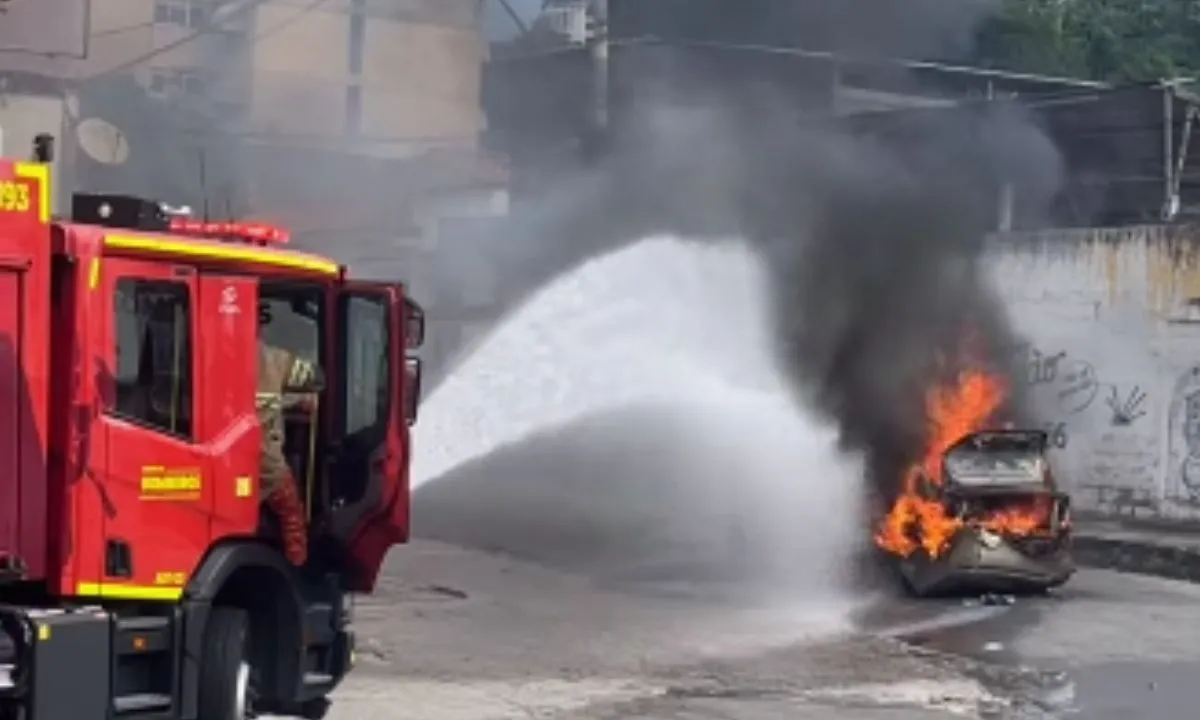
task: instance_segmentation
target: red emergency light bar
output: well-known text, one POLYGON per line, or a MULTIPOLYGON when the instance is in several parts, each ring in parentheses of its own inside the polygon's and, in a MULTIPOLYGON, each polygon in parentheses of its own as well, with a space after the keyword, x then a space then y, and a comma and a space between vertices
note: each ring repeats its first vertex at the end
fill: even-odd
POLYGON ((288 243, 290 239, 289 233, 281 228, 262 223, 252 222, 206 222, 183 217, 172 217, 169 222, 169 230, 174 233, 198 237, 228 240, 237 240, 263 246, 288 243))

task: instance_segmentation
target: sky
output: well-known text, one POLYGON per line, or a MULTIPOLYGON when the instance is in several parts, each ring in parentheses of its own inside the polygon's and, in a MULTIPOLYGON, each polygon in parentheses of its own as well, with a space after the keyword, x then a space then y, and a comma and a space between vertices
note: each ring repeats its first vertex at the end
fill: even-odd
MULTIPOLYGON (((488 39, 494 41, 511 39, 517 32, 517 28, 499 0, 485 0, 484 9, 484 32, 488 39)), ((542 0, 509 0, 509 4, 522 18, 529 25, 540 11, 542 0)))

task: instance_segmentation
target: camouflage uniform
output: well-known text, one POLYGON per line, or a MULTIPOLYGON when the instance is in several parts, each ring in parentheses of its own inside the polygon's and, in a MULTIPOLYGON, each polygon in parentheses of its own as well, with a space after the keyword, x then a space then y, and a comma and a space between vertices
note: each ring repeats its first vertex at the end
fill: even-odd
POLYGON ((282 528, 285 551, 290 561, 297 565, 303 564, 307 555, 307 530, 303 504, 300 499, 299 488, 284 454, 284 416, 286 411, 312 400, 320 384, 319 371, 314 364, 287 351, 261 343, 259 351, 258 386, 256 407, 263 434, 260 458, 260 490, 263 501, 278 515, 282 528))

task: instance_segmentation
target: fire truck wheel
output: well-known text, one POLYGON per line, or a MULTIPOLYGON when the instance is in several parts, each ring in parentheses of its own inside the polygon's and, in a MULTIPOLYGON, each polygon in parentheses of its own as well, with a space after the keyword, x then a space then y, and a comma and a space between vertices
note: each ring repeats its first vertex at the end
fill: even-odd
POLYGON ((247 652, 248 614, 241 609, 217 606, 213 608, 207 623, 200 672, 198 720, 243 720, 252 717, 250 705, 250 667, 246 657, 247 652))

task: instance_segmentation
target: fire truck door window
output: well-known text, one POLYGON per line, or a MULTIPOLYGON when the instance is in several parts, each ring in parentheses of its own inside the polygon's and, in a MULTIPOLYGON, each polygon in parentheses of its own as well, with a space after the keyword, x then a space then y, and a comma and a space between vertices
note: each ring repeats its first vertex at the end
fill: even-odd
POLYGON ((346 435, 383 433, 387 428, 391 379, 388 370, 388 309, 384 298, 356 296, 349 298, 345 316, 347 345, 344 349, 345 354, 344 418, 344 430, 346 435))
POLYGON ((114 300, 116 356, 115 371, 115 403, 112 413, 146 427, 190 439, 192 432, 192 358, 190 300, 188 286, 177 282, 125 278, 117 280, 114 300))

